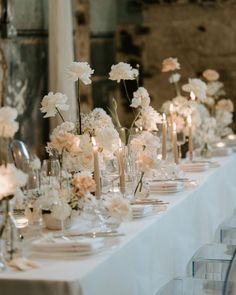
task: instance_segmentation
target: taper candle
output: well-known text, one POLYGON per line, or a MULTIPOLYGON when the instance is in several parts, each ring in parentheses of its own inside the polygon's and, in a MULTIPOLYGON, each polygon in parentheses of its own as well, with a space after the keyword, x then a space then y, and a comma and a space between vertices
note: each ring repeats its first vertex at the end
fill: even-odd
POLYGON ((188 138, 189 136, 188 142, 189 158, 190 161, 194 160, 193 159, 193 145, 192 130, 192 121, 191 116, 190 114, 187 118, 188 128, 188 138))
POLYGON ((173 150, 173 154, 174 162, 177 164, 179 164, 178 152, 177 141, 176 123, 174 121, 173 124, 172 139, 173 150))
POLYGON ((191 91, 190 94, 190 99, 193 101, 195 101, 196 97, 194 93, 194 92, 191 91))
POLYGON ((167 114, 163 113, 162 118, 163 118, 162 123, 162 160, 166 160, 167 154, 167 146, 166 148, 167 140, 167 128, 166 115, 167 114))
POLYGON ((96 185, 95 197, 100 198, 101 194, 101 188, 100 175, 99 160, 98 151, 98 147, 96 143, 96 141, 94 137, 91 138, 93 146, 94 165, 94 178, 96 185))
POLYGON ((125 192, 125 177, 124 160, 124 149, 123 149, 121 140, 120 139, 119 143, 118 158, 119 163, 120 183, 120 190, 123 195, 125 192))

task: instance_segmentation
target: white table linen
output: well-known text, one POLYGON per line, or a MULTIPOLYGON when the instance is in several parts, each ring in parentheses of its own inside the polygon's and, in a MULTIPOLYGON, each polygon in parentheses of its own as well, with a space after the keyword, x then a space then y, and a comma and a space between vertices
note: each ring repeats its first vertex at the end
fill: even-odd
POLYGON ((96 295, 146 295, 155 294, 166 282, 177 276, 185 275, 187 264, 197 249, 203 245, 212 241, 217 227, 234 212, 236 204, 236 156, 217 159, 222 166, 199 173, 189 173, 185 175, 197 180, 200 185, 195 188, 190 188, 176 194, 168 195, 158 195, 160 199, 170 202, 167 211, 150 217, 122 224, 120 230, 127 235, 119 238, 120 242, 116 248, 109 249, 93 256, 59 260, 53 259, 37 259, 40 268, 18 273, 10 270, 0 273, 0 286, 1 294, 12 295, 96 295))

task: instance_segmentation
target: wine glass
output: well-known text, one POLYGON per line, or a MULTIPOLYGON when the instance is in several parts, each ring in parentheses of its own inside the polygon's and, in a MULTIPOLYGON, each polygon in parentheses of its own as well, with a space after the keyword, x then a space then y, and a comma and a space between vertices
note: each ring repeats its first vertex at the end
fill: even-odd
POLYGON ((182 158, 181 147, 185 142, 186 141, 184 132, 182 131, 177 131, 177 143, 178 149, 179 159, 180 159, 182 158))

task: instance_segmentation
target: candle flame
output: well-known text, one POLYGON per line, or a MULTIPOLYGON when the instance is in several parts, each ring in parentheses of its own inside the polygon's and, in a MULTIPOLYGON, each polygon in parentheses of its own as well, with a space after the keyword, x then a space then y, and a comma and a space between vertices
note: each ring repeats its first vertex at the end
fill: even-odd
POLYGON ((120 149, 122 146, 122 142, 120 138, 119 139, 119 145, 120 149))
POLYGON ((216 142, 216 147, 217 147, 221 148, 226 146, 224 142, 218 142, 217 144, 216 142))
POLYGON ((195 101, 196 97, 194 93, 191 91, 190 93, 190 97, 192 101, 195 101))
POLYGON ((94 147, 96 147, 97 146, 96 141, 94 137, 91 137, 91 140, 94 147))
POLYGON ((176 132, 177 127, 176 129, 176 124, 177 123, 173 122, 173 132, 176 132))
POLYGON ((234 140, 236 137, 236 135, 235 134, 232 134, 228 135, 228 137, 229 140, 234 140))
POLYGON ((169 110, 171 114, 172 112, 173 114, 174 107, 173 103, 171 103, 170 106, 169 110))

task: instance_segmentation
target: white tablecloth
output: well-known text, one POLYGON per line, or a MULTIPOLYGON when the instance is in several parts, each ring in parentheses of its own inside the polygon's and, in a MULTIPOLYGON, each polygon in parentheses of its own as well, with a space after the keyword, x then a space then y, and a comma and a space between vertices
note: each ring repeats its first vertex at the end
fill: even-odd
POLYGON ((122 224, 120 231, 127 235, 121 238, 118 247, 111 249, 90 257, 76 258, 69 260, 39 260, 40 268, 24 272, 15 272, 8 270, 0 274, 0 294, 9 295, 96 295, 134 295, 155 294, 163 284, 174 277, 186 274, 186 267, 192 256, 199 247, 206 243, 213 241, 214 233, 221 222, 232 214, 236 205, 236 155, 219 159, 221 166, 202 173, 188 174, 192 178, 198 179, 199 186, 174 195, 167 195, 159 198, 171 202, 167 210, 163 213, 143 219, 122 224))

